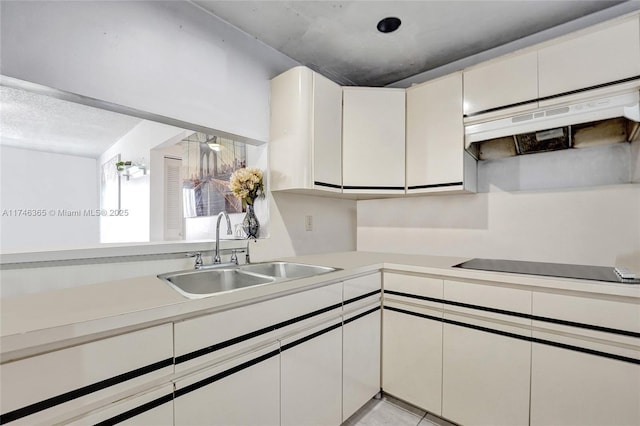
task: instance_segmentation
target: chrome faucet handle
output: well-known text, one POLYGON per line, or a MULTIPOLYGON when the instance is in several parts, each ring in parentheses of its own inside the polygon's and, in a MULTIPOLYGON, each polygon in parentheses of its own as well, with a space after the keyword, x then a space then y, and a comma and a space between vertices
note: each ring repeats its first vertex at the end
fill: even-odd
POLYGON ((231 259, 230 257, 230 262, 235 263, 237 266, 238 264, 237 250, 233 249, 232 252, 231 259))
POLYGON ((199 269, 203 266, 203 262, 201 254, 201 252, 197 252, 195 253, 188 253, 187 252, 186 257, 195 257, 195 263, 194 267, 195 269, 199 269))

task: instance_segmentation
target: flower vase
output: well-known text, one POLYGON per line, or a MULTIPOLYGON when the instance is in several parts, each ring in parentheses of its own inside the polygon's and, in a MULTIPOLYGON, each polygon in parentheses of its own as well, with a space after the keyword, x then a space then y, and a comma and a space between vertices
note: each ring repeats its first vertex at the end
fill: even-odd
POLYGON ((248 239, 254 239, 258 238, 260 226, 257 216, 255 215, 254 206, 251 204, 246 204, 246 213, 244 218, 242 222, 242 227, 248 239))

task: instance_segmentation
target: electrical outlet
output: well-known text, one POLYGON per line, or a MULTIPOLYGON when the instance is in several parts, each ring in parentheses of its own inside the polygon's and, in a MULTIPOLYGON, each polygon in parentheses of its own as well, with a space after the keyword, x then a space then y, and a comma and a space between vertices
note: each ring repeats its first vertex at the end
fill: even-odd
POLYGON ((305 230, 308 231, 312 231, 313 229, 313 218, 311 215, 307 215, 306 217, 305 215, 305 230))

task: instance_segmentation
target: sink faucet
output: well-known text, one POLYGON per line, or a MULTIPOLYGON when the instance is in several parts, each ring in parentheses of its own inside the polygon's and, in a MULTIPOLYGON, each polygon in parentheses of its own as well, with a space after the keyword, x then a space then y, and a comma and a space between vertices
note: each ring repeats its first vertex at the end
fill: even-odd
POLYGON ((220 250, 219 248, 220 246, 219 240, 220 222, 223 215, 226 218, 227 226, 227 235, 232 235, 232 229, 230 219, 227 213, 222 211, 217 215, 216 232, 216 237, 215 244, 216 242, 215 251, 215 255, 213 261, 214 264, 218 264, 221 263, 220 250))
POLYGON ((249 248, 251 240, 252 239, 248 239, 247 241, 247 245, 245 258, 245 262, 246 264, 250 264, 250 255, 249 248))

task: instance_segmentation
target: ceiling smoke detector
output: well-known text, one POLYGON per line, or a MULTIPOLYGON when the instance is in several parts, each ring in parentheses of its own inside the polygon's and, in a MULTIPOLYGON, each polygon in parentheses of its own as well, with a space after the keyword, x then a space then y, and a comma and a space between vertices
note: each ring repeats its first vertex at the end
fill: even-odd
POLYGON ((401 24, 401 20, 396 17, 386 17, 378 22, 377 27, 378 31, 385 33, 390 33, 397 30, 401 24))

